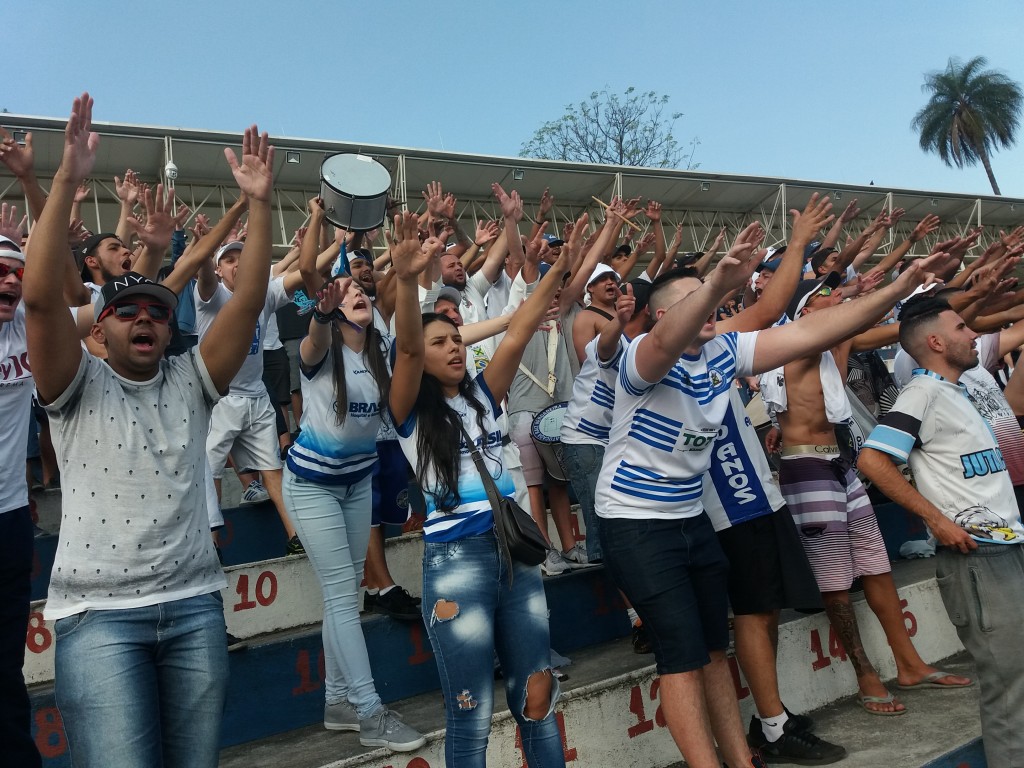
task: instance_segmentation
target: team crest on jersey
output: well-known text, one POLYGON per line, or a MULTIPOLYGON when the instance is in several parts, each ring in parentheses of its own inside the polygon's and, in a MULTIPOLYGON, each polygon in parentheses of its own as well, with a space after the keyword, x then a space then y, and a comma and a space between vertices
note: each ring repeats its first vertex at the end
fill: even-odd
POLYGON ((714 388, 720 387, 724 380, 723 374, 716 369, 711 368, 708 371, 709 380, 714 388))

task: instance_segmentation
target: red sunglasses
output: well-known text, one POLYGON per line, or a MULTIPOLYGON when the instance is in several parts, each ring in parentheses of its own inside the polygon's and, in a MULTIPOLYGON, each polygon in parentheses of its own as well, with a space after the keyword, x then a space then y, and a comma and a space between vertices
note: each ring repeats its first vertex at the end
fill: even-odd
POLYGON ((13 273, 19 281, 23 281, 25 267, 12 267, 6 264, 0 263, 0 279, 2 279, 13 273))
POLYGON ((169 322, 171 310, 167 305, 154 302, 126 302, 111 305, 103 310, 97 318, 97 322, 111 315, 122 321, 128 321, 135 320, 144 308, 151 319, 154 323, 165 324, 169 322))

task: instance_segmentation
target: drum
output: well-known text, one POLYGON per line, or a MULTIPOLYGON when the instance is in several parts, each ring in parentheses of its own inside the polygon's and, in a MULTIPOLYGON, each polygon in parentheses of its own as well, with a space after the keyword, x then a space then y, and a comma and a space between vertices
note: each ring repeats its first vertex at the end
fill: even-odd
POLYGON ((561 402, 552 405, 539 412, 533 419, 531 430, 531 436, 538 452, 542 459, 548 473, 555 479, 564 482, 568 482, 570 477, 559 462, 555 448, 560 442, 560 434, 563 420, 568 408, 568 402, 561 402))
POLYGON ((371 230, 381 225, 385 220, 388 194, 391 187, 391 177, 386 168, 371 157, 355 154, 335 154, 326 158, 321 167, 321 184, 320 197, 324 206, 325 218, 334 225, 348 230, 361 231, 371 230))

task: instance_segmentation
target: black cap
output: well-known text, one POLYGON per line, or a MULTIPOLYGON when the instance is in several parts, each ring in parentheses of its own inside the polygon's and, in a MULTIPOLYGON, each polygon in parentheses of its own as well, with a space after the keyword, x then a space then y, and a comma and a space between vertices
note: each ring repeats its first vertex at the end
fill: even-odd
POLYGON ((94 317, 97 321, 104 309, 113 303, 129 296, 142 295, 150 296, 167 305, 172 311, 176 308, 178 301, 177 295, 167 287, 163 286, 136 272, 129 272, 108 281, 102 287, 99 298, 94 305, 94 317))
POLYGON ((838 272, 830 272, 822 278, 814 280, 803 280, 798 283, 794 296, 789 305, 786 312, 789 318, 795 320, 811 298, 823 287, 834 289, 840 285, 842 277, 838 272))

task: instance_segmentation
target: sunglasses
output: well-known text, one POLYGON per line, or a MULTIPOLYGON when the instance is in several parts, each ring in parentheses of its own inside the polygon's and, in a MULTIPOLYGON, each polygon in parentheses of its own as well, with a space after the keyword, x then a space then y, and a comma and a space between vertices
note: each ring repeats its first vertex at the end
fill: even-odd
POLYGON ((105 317, 112 315, 118 319, 124 321, 135 320, 144 308, 151 320, 156 323, 163 324, 168 323, 171 315, 171 309, 166 305, 158 303, 140 302, 127 302, 112 305, 104 309, 97 320, 102 321, 105 317))
POLYGON ((822 286, 819 290, 815 295, 818 296, 827 297, 831 296, 833 292, 833 288, 826 286, 822 286))
POLYGON ((6 277, 10 274, 14 274, 19 281, 22 281, 25 269, 24 267, 12 267, 6 264, 0 263, 0 280, 6 277))

